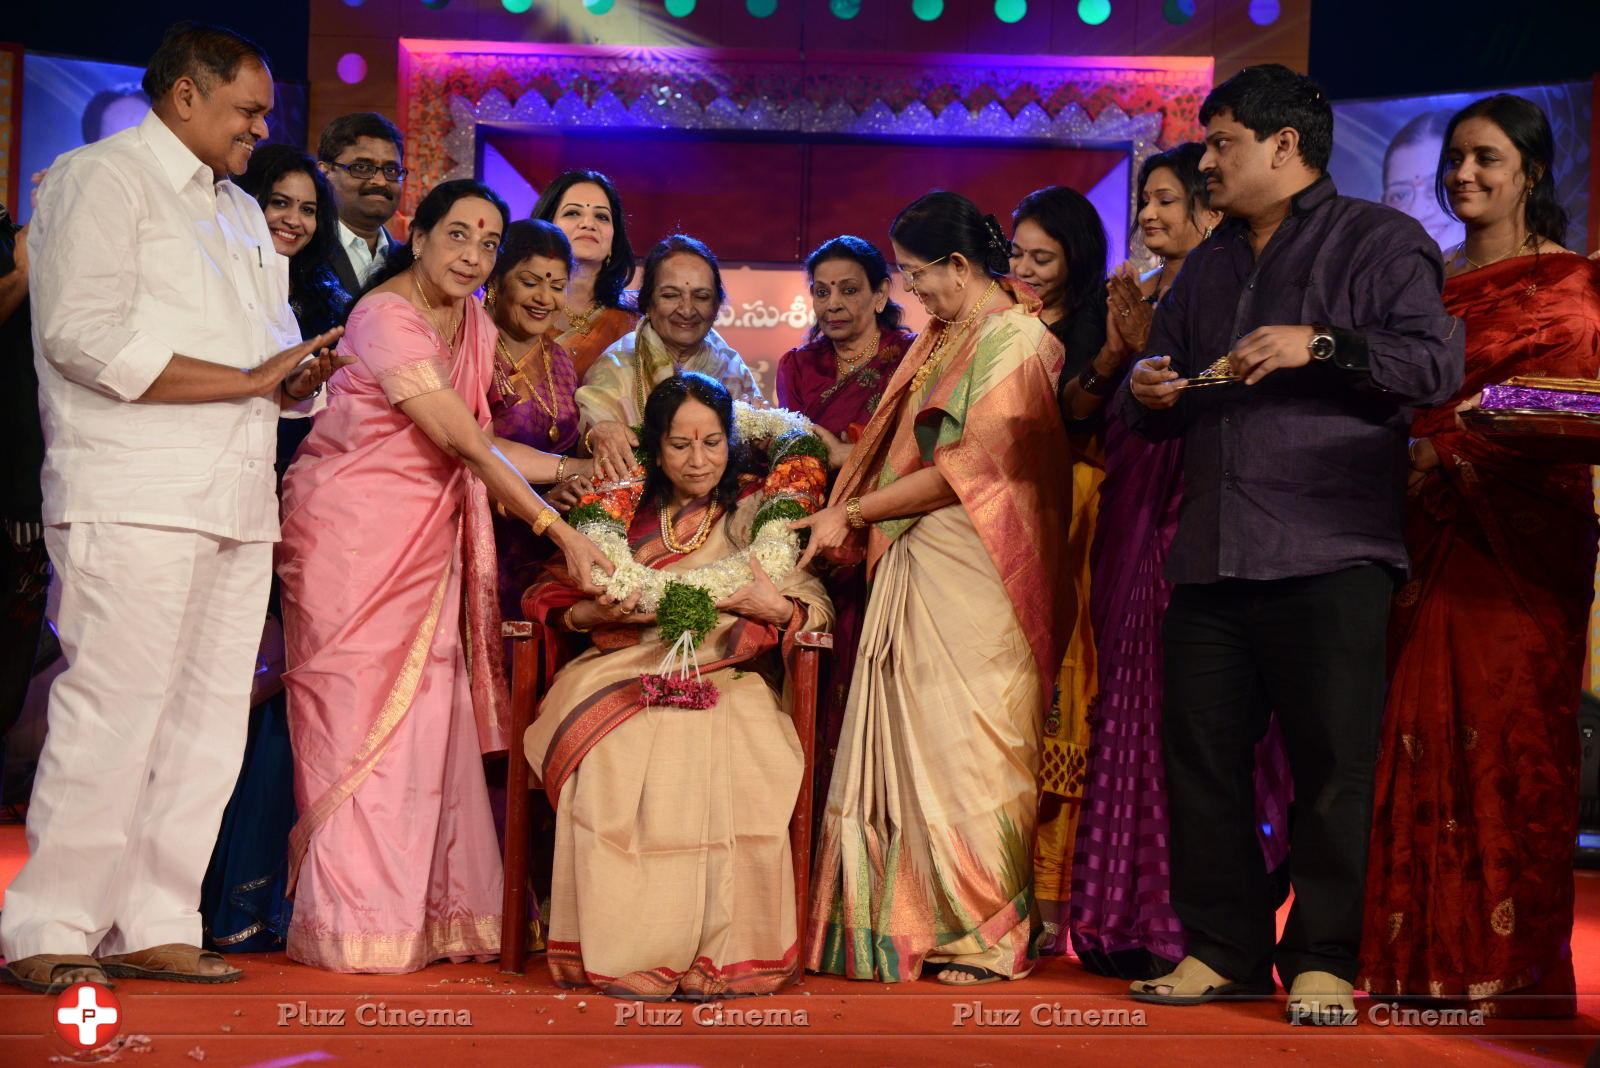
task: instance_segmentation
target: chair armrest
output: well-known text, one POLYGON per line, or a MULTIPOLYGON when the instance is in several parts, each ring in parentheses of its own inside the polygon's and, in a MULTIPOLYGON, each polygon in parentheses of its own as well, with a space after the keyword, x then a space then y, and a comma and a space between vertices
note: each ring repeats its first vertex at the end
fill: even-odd
POLYGON ((834 638, 831 633, 818 631, 809 631, 799 633, 794 636, 794 642, 798 647, 811 649, 832 649, 834 645, 834 638))

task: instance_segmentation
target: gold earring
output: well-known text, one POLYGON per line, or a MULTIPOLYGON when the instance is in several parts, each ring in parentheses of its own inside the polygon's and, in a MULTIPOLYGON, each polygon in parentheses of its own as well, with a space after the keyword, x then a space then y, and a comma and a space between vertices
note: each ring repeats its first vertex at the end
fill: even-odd
POLYGON ((1214 226, 1207 226, 1204 232, 1202 240, 1206 240, 1210 239, 1214 231, 1214 226))
POLYGON ((495 305, 497 297, 497 286, 492 280, 485 288, 484 307, 487 309, 493 309, 495 305))

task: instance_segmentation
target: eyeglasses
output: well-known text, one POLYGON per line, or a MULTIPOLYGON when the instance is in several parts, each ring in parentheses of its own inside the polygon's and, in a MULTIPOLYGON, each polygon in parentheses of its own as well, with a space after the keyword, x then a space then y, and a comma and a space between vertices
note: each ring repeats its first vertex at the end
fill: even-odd
POLYGON ((380 173, 389 182, 402 183, 409 172, 407 168, 391 163, 380 166, 364 161, 346 164, 326 160, 329 166, 340 168, 357 180, 368 180, 380 173))
POLYGON ((909 288, 915 288, 918 274, 948 258, 950 254, 948 253, 918 268, 910 269, 897 264, 896 269, 904 282, 909 288))

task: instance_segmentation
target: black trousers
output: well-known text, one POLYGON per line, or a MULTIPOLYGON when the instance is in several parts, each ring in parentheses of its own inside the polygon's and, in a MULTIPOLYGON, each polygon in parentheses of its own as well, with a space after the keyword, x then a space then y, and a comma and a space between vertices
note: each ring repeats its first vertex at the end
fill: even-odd
POLYGON ((1237 981, 1268 981, 1274 960, 1286 988, 1301 971, 1325 971, 1353 982, 1358 965, 1374 772, 1385 689, 1386 629, 1393 573, 1373 564, 1322 575, 1269 581, 1230 580, 1176 587, 1164 622, 1165 686, 1163 746, 1171 823, 1171 890, 1174 909, 1190 935, 1189 952, 1224 976, 1237 981), (1280 896, 1265 866, 1254 825, 1254 748, 1277 713, 1294 782, 1288 867, 1295 900, 1274 955, 1275 912, 1280 896))

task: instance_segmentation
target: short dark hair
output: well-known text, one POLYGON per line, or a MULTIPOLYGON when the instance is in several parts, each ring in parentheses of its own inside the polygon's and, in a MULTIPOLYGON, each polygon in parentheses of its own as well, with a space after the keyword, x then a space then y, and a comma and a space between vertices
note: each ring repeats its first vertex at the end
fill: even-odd
POLYGON ((1202 104, 1199 117, 1202 124, 1208 124, 1220 111, 1228 111, 1261 142, 1286 127, 1295 129, 1299 136, 1299 153, 1308 167, 1319 172, 1325 171, 1331 155, 1333 139, 1333 111, 1325 93, 1316 81, 1281 64, 1276 63, 1246 67, 1213 89, 1202 104))
POLYGON ((1136 197, 1141 208, 1145 202, 1144 189, 1150 177, 1157 169, 1168 169, 1174 173, 1185 195, 1187 217, 1198 227, 1198 211, 1209 207, 1209 192, 1204 175, 1198 167, 1205 150, 1204 144, 1197 142, 1185 142, 1165 151, 1153 154, 1142 164, 1137 178, 1136 197))
POLYGON ((716 306, 719 310, 726 298, 718 261, 711 249, 704 243, 689 235, 677 233, 667 236, 657 243, 647 255, 644 264, 638 298, 638 310, 641 314, 646 313, 652 303, 661 265, 669 257, 679 254, 697 255, 709 265, 714 282, 716 306))
POLYGON ((101 138, 100 130, 104 115, 111 105, 124 98, 133 98, 138 99, 148 106, 151 100, 143 87, 137 84, 130 83, 105 88, 95 93, 85 107, 81 117, 81 128, 85 145, 101 138))
POLYGON ((472 179, 454 179, 435 186, 420 202, 411 222, 407 243, 387 255, 381 268, 370 277, 362 291, 363 296, 415 264, 414 241, 418 233, 427 233, 437 226, 457 201, 471 197, 484 199, 496 208, 502 220, 502 236, 509 227, 509 209, 501 197, 485 184, 472 179))
POLYGON ((740 496, 740 478, 750 467, 745 443, 738 438, 733 413, 733 398, 721 382, 697 372, 679 371, 655 386, 647 399, 641 419, 640 446, 648 459, 644 498, 659 508, 671 502, 671 484, 659 462, 660 441, 669 431, 676 412, 689 399, 697 400, 716 413, 728 444, 728 463, 717 485, 711 492, 712 503, 723 506, 730 519, 740 496))
MULTIPOLYGON (((826 241, 810 254, 806 261, 808 280, 814 280, 817 268, 823 263, 835 260, 853 261, 862 268, 870 288, 875 292, 889 279, 889 271, 885 257, 875 245, 859 236, 845 234, 826 241)), ((903 310, 891 297, 886 303, 884 309, 875 315, 879 331, 897 330, 902 324, 903 310)), ((814 338, 821 334, 820 324, 813 324, 810 335, 814 338)))
POLYGON ((181 78, 190 77, 204 91, 209 92, 214 86, 233 82, 243 62, 254 61, 267 69, 270 65, 266 53, 259 45, 228 29, 183 20, 175 23, 168 28, 161 43, 149 61, 141 85, 152 102, 167 94, 181 78))
POLYGON ((623 305, 622 294, 631 278, 636 264, 636 257, 627 233, 626 221, 619 194, 611 180, 603 173, 592 170, 571 170, 557 176, 542 191, 532 212, 533 218, 554 222, 556 213, 566 192, 576 184, 593 184, 602 189, 606 196, 612 213, 613 240, 609 258, 595 278, 594 298, 603 306, 617 308, 623 305))
POLYGON ((1065 309, 1069 315, 1104 286, 1108 241, 1103 223, 1093 205, 1080 192, 1064 186, 1049 186, 1030 193, 1019 202, 1012 216, 1013 227, 1025 221, 1032 221, 1062 247, 1067 271, 1065 309))
POLYGON ((1557 198, 1554 174, 1555 156, 1553 133, 1548 118, 1538 105, 1520 96, 1502 92, 1471 103, 1451 117, 1444 134, 1444 143, 1436 179, 1436 196, 1447 214, 1458 219, 1450 205, 1445 184, 1445 176, 1450 166, 1449 153, 1451 140, 1460 123, 1475 118, 1487 118, 1504 133, 1521 156, 1523 172, 1529 183, 1529 192, 1524 206, 1525 222, 1528 232, 1558 244, 1565 244, 1569 222, 1568 214, 1557 198))
POLYGON ((320 135, 317 148, 317 155, 320 160, 331 163, 345 150, 362 138, 368 137, 393 143, 399 156, 404 157, 403 136, 395 124, 381 114, 370 112, 345 114, 332 120, 325 126, 320 135))
POLYGON ((556 260, 566 265, 570 272, 572 265, 571 246, 565 234, 558 226, 543 220, 519 220, 510 223, 504 234, 492 278, 497 281, 501 280, 519 265, 532 257, 537 256, 556 260))
POLYGON ((994 277, 1006 274, 1009 267, 1009 243, 994 216, 982 214, 973 202, 959 193, 935 190, 919 198, 900 212, 892 223, 889 231, 891 240, 930 263, 959 252, 977 268, 994 277))

